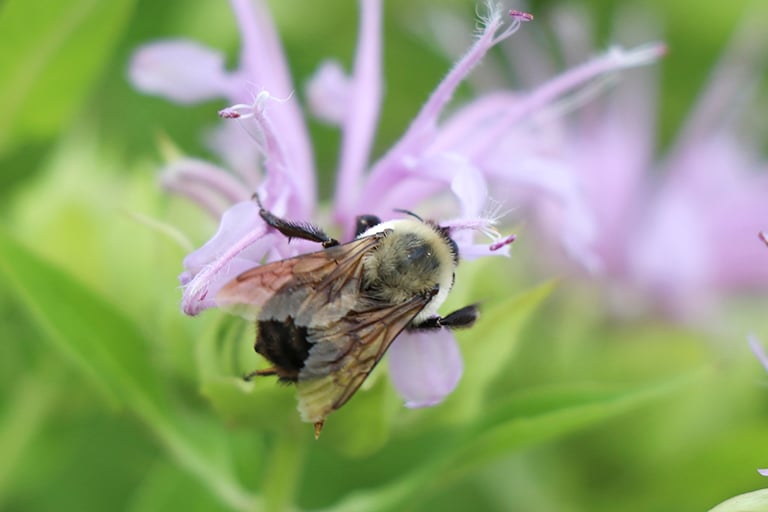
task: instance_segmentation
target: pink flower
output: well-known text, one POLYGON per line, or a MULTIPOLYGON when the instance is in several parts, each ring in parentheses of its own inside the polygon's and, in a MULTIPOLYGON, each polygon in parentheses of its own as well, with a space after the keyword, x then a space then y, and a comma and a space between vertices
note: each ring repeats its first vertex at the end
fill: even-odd
POLYGON ((612 308, 637 311, 638 300, 651 309, 659 309, 677 319, 701 318, 721 298, 734 292, 768 286, 765 248, 754 239, 768 218, 768 163, 760 154, 756 136, 740 130, 738 114, 750 105, 747 85, 756 81, 755 66, 762 47, 753 41, 736 41, 715 72, 676 140, 662 159, 655 156, 657 102, 655 77, 649 69, 581 109, 566 126, 564 164, 585 193, 585 200, 594 216, 594 250, 604 282, 609 284, 612 308))
MULTIPOLYGON (((488 191, 525 182, 544 189, 556 189, 562 197, 577 197, 570 184, 561 182, 562 173, 548 176, 554 166, 538 165, 546 150, 529 131, 533 114, 557 98, 602 73, 637 63, 635 55, 618 53, 588 63, 525 95, 499 92, 481 97, 441 121, 440 117, 460 83, 492 47, 511 36, 530 15, 516 11, 505 12, 490 3, 476 39, 434 91, 399 141, 381 158, 369 165, 370 151, 381 104, 381 0, 360 0, 360 28, 352 73, 347 77, 339 64, 323 63, 308 88, 308 102, 326 122, 339 124, 342 136, 332 216, 345 233, 341 240, 351 239, 357 215, 374 214, 385 220, 393 218, 393 208, 409 208, 423 214, 429 199, 431 217, 447 219, 440 224, 449 228, 463 258, 506 253, 514 236, 502 237, 494 227, 499 208, 488 191), (476 243, 474 233, 490 236, 490 243, 476 243)), ((134 85, 142 91, 184 103, 222 96, 233 105, 219 112, 226 121, 209 142, 230 171, 189 157, 169 164, 162 177, 166 187, 195 201, 222 220, 218 231, 204 246, 185 257, 181 280, 185 287, 182 308, 190 316, 215 305, 216 291, 239 273, 258 264, 316 250, 308 241, 289 241, 266 228, 250 195, 257 191, 267 209, 282 217, 298 220, 312 219, 316 204, 316 187, 310 142, 277 36, 261 1, 231 0, 244 43, 238 70, 226 71, 220 54, 190 41, 157 42, 137 50, 128 72, 134 85)), ((463 368, 455 340, 448 330, 432 335, 402 333, 390 349, 392 379, 409 406, 429 406, 442 400, 457 384, 463 368), (429 356, 438 352, 446 357, 429 356)))

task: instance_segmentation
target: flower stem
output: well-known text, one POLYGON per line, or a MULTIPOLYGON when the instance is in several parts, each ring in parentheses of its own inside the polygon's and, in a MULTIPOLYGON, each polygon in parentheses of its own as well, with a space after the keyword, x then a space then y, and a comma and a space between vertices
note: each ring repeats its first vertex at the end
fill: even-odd
POLYGON ((279 433, 276 437, 263 485, 262 492, 266 510, 277 512, 295 510, 296 495, 302 472, 306 449, 306 438, 294 429, 288 429, 279 433))

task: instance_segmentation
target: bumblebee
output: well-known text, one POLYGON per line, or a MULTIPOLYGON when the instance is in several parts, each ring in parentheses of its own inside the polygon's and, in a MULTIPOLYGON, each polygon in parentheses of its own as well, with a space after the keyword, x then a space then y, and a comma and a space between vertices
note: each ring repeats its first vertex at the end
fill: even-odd
POLYGON ((300 238, 321 244, 322 250, 256 267, 241 274, 222 288, 216 298, 218 305, 257 321, 255 350, 271 363, 272 367, 251 372, 246 378, 274 375, 281 381, 296 384, 299 410, 302 420, 314 424, 315 437, 319 436, 327 416, 345 404, 365 380, 397 336, 404 330, 422 330, 470 327, 479 314, 476 305, 469 305, 441 318, 437 312, 452 287, 459 258, 458 248, 447 229, 402 209, 410 217, 384 222, 374 215, 358 216, 355 240, 342 245, 315 225, 282 219, 265 209, 255 196, 265 223, 289 238, 300 238))

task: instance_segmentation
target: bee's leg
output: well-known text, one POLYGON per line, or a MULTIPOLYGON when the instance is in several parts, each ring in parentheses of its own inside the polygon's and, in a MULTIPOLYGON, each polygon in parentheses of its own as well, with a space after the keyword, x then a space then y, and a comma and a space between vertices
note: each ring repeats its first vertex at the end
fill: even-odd
POLYGON ((289 221, 278 217, 264 208, 258 195, 254 194, 253 198, 255 199, 260 209, 259 213, 263 220, 270 226, 289 238, 298 238, 320 243, 325 248, 331 247, 339 245, 338 241, 330 237, 320 228, 309 223, 289 221))
POLYGON ((270 376, 277 375, 277 370, 274 368, 266 368, 268 369, 256 370, 244 375, 243 378, 244 381, 249 381, 256 377, 261 376, 270 376))
POLYGON ((451 329, 471 327, 479 316, 478 306, 474 304, 464 307, 451 313, 444 317, 436 316, 430 317, 417 324, 412 324, 408 329, 415 330, 428 330, 442 328, 447 328, 451 329))
POLYGON ((356 222, 355 237, 357 237, 366 231, 370 228, 382 223, 379 217, 372 215, 361 215, 356 218, 356 222))

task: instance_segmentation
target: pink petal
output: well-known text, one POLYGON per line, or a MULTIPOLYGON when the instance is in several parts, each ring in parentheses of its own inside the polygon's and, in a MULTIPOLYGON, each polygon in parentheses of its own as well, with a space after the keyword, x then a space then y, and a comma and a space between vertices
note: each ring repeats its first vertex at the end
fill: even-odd
POLYGON ((258 214, 258 206, 252 201, 238 203, 224 213, 218 231, 208 242, 185 258, 183 263, 185 271, 179 278, 185 286, 182 301, 182 310, 189 315, 195 315, 208 308, 215 306, 214 296, 222 286, 245 270, 256 265, 272 247, 275 241, 272 236, 267 234, 266 226, 258 214))
POLYGON ((261 156, 258 146, 238 122, 225 122, 220 123, 205 134, 205 142, 207 147, 217 155, 226 166, 239 176, 244 185, 250 193, 256 190, 262 178, 262 167, 259 162, 261 156))
POLYGON ((758 469, 757 472, 763 476, 768 476, 768 469, 758 469))
MULTIPOLYGON (((312 214, 311 203, 307 202, 307 183, 303 181, 300 173, 295 172, 292 149, 285 137, 285 133, 279 131, 274 122, 274 113, 282 111, 287 105, 286 101, 274 97, 267 91, 263 91, 254 97, 252 103, 235 105, 219 112, 220 116, 241 124, 253 137, 252 143, 258 147, 261 154, 265 171, 264 179, 260 184, 260 190, 271 191, 266 195, 261 195, 262 199, 277 203, 277 197, 268 197, 273 193, 285 197, 290 195, 292 200, 290 211, 293 218, 306 218, 312 214)), ((285 212, 273 211, 280 216, 285 212)))
POLYGON ((406 407, 413 408, 433 406, 439 403, 456 388, 463 372, 463 363, 459 349, 453 334, 447 328, 433 331, 405 331, 394 341, 388 352, 390 373, 394 385, 398 392, 405 400, 406 407))
MULTIPOLYGON (((242 47, 240 59, 240 67, 246 81, 250 81, 253 86, 260 90, 266 90, 276 97, 288 97, 293 91, 293 86, 284 52, 273 22, 267 8, 262 0, 230 0, 242 38, 242 47)), ((294 105, 295 112, 286 116, 291 122, 300 121, 298 106, 294 105)), ((244 90, 246 94, 243 99, 248 97, 250 91, 244 90)))
POLYGON ((128 71, 130 81, 135 87, 143 92, 161 96, 176 102, 188 104, 227 96, 232 89, 232 79, 224 67, 224 57, 221 53, 208 48, 193 41, 177 40, 158 42, 144 46, 134 53, 128 71))
POLYGON ((216 234, 201 247, 185 257, 183 263, 185 269, 195 274, 199 272, 204 267, 217 259, 240 240, 245 237, 247 233, 258 228, 265 232, 264 224, 259 215, 259 209, 255 202, 250 200, 237 203, 226 211, 222 217, 216 234))
POLYGON ((461 215, 465 217, 478 217, 488 200, 488 189, 484 176, 472 164, 459 154, 445 152, 427 156, 409 167, 408 172, 399 176, 395 172, 392 181, 396 188, 391 188, 378 197, 379 207, 392 208, 408 208, 421 203, 426 199, 442 191, 450 191, 459 204, 461 215))
POLYGON ((474 146, 485 141, 486 134, 500 122, 504 122, 506 112, 513 111, 525 98, 519 94, 510 92, 494 92, 483 95, 463 106, 446 118, 430 147, 430 151, 439 151, 448 149, 465 155, 477 153, 473 150, 474 146))
POLYGON ((445 181, 450 187, 451 191, 459 202, 462 216, 471 217, 480 215, 488 200, 488 188, 484 177, 480 171, 460 154, 452 153, 444 153, 430 157, 421 164, 419 173, 437 180, 445 181))
POLYGON ((590 273, 598 273, 602 268, 602 261, 595 252, 594 244, 596 236, 594 216, 591 205, 586 202, 580 181, 572 171, 557 160, 535 155, 523 155, 512 167, 508 164, 513 155, 499 153, 486 161, 486 171, 491 174, 492 190, 501 197, 507 199, 517 197, 519 202, 526 200, 534 205, 546 233, 555 233, 566 253, 590 273))
POLYGON ((704 226, 701 230, 703 248, 712 260, 709 270, 708 281, 722 290, 755 288, 768 283, 768 267, 765 263, 765 248, 754 242, 754 236, 763 226, 764 219, 768 216, 768 204, 765 200, 768 189, 768 177, 756 149, 749 141, 734 130, 700 137, 695 144, 687 142, 666 165, 664 174, 669 177, 662 190, 666 197, 689 204, 700 223, 704 226))
POLYGON ((361 178, 368 161, 380 109, 382 80, 381 75, 381 0, 360 0, 360 25, 353 74, 348 99, 349 104, 346 110, 342 125, 342 134, 339 169, 337 175, 335 198, 335 219, 341 224, 345 224, 359 213, 354 201, 358 196, 361 178))
POLYGON ((410 126, 398 145, 413 147, 423 142, 423 136, 434 132, 437 124, 437 118, 451 98, 457 87, 493 46, 511 34, 514 30, 508 30, 497 37, 497 33, 503 24, 503 18, 500 12, 496 11, 490 14, 480 36, 469 50, 454 66, 442 82, 437 87, 410 126))
POLYGON ((706 223, 697 210, 696 201, 677 194, 664 194, 646 207, 648 212, 640 227, 633 232, 627 248, 630 278, 651 297, 657 299, 659 306, 671 315, 682 319, 697 314, 706 309, 714 291, 713 285, 714 266, 713 253, 710 249, 706 223))
POLYGON ((262 0, 230 0, 241 34, 243 43, 240 61, 240 93, 230 99, 235 103, 247 103, 251 101, 255 91, 266 91, 274 98, 289 99, 276 108, 272 109, 269 114, 274 133, 279 134, 280 145, 284 148, 289 148, 286 154, 286 167, 301 186, 297 191, 303 212, 314 212, 316 197, 316 174, 309 135, 297 100, 293 96, 294 90, 284 53, 273 23, 262 0))
POLYGON ((163 170, 161 176, 161 182, 165 188, 177 190, 186 186, 199 187, 220 199, 227 207, 238 202, 247 201, 252 194, 243 183, 239 182, 232 174, 214 165, 202 160, 190 158, 181 158, 166 166, 163 170))
POLYGON ((345 73, 340 63, 334 60, 325 60, 318 68, 304 87, 309 109, 321 121, 335 125, 341 124, 350 105, 349 100, 352 93, 350 79, 345 73))
MULTIPOLYGON (((392 168, 386 182, 380 181, 383 186, 378 195, 365 203, 363 212, 379 215, 382 219, 390 218, 394 209, 403 208, 419 208, 427 199, 453 195, 455 201, 445 202, 446 206, 450 206, 451 210, 456 210, 454 204, 458 203, 462 216, 477 218, 488 201, 488 191, 484 176, 460 155, 446 152, 426 156, 423 160, 410 162, 399 168, 392 168)), ((447 212, 441 211, 431 211, 430 216, 444 217, 447 212)))
POLYGON ((652 68, 635 75, 621 84, 606 101, 588 105, 575 121, 568 144, 566 160, 572 163, 575 174, 579 176, 584 195, 593 212, 596 234, 593 249, 599 256, 607 273, 617 274, 625 271, 625 247, 628 240, 633 234, 629 226, 636 222, 640 204, 646 192, 646 174, 652 166, 655 136, 656 84, 657 77, 652 68), (625 119, 632 119, 633 123, 627 123, 625 119))
POLYGON ((400 168, 407 160, 423 153, 433 140, 437 130, 437 119, 459 85, 473 68, 493 46, 513 33, 520 22, 516 20, 505 30, 498 33, 503 24, 504 15, 501 11, 494 8, 486 22, 481 35, 465 55, 458 61, 431 95, 402 137, 388 153, 374 165, 359 201, 354 207, 358 210, 375 201, 390 180, 392 169, 400 168))
POLYGON ((568 99, 566 95, 574 93, 578 89, 609 73, 625 69, 649 64, 663 55, 667 48, 661 43, 651 43, 628 50, 614 48, 603 55, 570 69, 536 88, 524 96, 512 107, 503 112, 503 118, 487 128, 479 139, 482 143, 474 146, 468 156, 476 158, 498 147, 500 139, 515 126, 525 126, 525 122, 536 121, 534 116, 547 114, 551 116, 568 110, 568 99), (557 101, 562 101, 558 106, 557 101))

